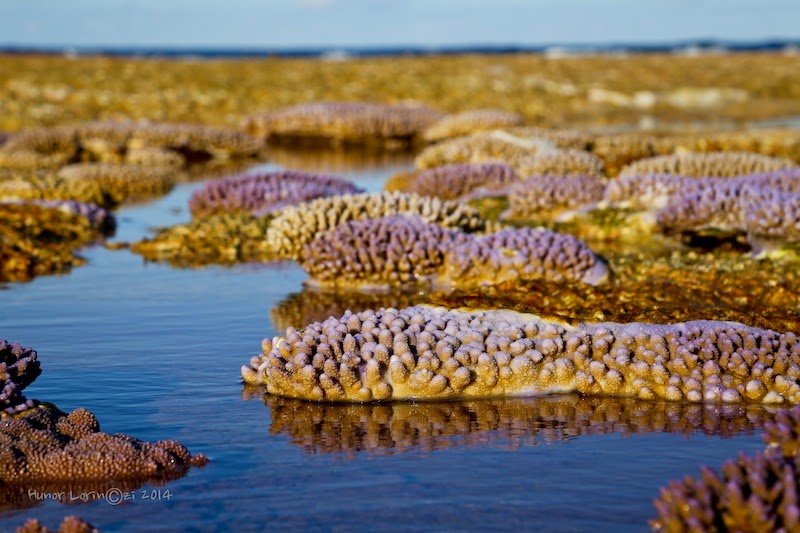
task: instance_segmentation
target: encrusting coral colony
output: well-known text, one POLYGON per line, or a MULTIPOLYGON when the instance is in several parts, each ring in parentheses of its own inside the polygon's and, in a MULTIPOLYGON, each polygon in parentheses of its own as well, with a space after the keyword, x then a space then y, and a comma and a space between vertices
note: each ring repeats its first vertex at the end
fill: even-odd
MULTIPOLYGON (((320 446, 307 432, 348 433, 356 444, 319 448, 322 452, 374 448, 366 418, 379 417, 399 451, 419 443, 436 447, 440 440, 419 416, 409 423, 399 400, 460 400, 464 403, 431 404, 431 419, 469 417, 472 400, 578 392, 593 403, 656 400, 676 412, 674 424, 700 409, 800 404, 800 275, 800 133, 789 129, 742 129, 711 132, 674 128, 606 133, 576 126, 583 117, 599 125, 629 121, 645 109, 668 125, 716 114, 735 121, 800 113, 796 90, 769 81, 800 69, 797 59, 741 55, 727 58, 741 67, 721 73, 703 57, 664 59, 665 68, 695 86, 636 85, 635 79, 662 79, 636 56, 610 65, 605 57, 575 58, 555 69, 551 60, 516 57, 492 85, 511 87, 502 98, 470 72, 478 58, 364 60, 381 75, 367 76, 364 94, 353 84, 305 84, 308 73, 354 77, 354 65, 295 62, 290 91, 275 89, 275 78, 252 73, 223 105, 212 93, 190 105, 164 87, 157 102, 126 72, 108 82, 129 84, 111 94, 132 94, 150 116, 95 110, 84 113, 73 101, 86 101, 85 89, 64 92, 66 116, 43 119, 28 111, 45 94, 26 82, 15 80, 0 132, 0 281, 20 281, 65 270, 84 261, 74 251, 113 234, 115 207, 165 194, 180 180, 216 177, 195 190, 187 204, 192 220, 130 245, 135 254, 184 266, 293 259, 309 274, 305 290, 280 308, 285 335, 263 340, 262 351, 240 369, 245 382, 266 392, 276 430, 320 446), (240 169, 288 146, 415 152, 414 167, 389 179, 384 192, 367 192, 348 180, 322 171, 240 169), (204 101, 226 110, 223 118, 204 101), (415 438, 400 430, 411 424, 415 438), (407 85, 409 68, 418 75, 407 85)), ((100 432, 96 417, 83 408, 68 414, 21 394, 41 372, 36 351, 0 339, 0 494, 46 484, 172 479, 207 460, 172 440, 153 443, 100 432)), ((672 484, 661 492, 651 526, 661 531, 800 530, 797 451, 800 446, 800 407, 763 420, 767 450, 672 484)), ((90 525, 70 516, 60 530, 91 531, 90 525)), ((12 70, 20 58, 0 57, 0 68, 12 70)), ((587 431, 611 431, 617 422, 590 426, 587 431)), ((20 531, 46 531, 33 520, 20 531)), ((52 59, 67 74, 76 65, 52 59)), ((163 75, 187 68, 177 61, 163 75)))

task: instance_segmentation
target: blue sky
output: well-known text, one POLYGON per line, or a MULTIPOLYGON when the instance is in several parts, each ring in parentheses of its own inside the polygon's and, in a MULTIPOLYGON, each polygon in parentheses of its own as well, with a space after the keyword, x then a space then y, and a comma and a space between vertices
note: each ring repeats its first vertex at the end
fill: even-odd
POLYGON ((269 47, 283 48, 341 46, 513 44, 518 45, 564 44, 651 43, 703 38, 749 41, 776 38, 800 39, 800 0, 0 0, 0 45, 73 46, 269 47))

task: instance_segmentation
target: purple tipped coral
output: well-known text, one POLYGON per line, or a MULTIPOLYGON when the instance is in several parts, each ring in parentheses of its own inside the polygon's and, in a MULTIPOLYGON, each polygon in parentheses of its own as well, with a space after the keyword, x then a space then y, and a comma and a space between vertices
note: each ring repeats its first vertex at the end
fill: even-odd
POLYGON ((581 282, 596 286, 608 279, 609 271, 605 261, 597 256, 584 242, 574 236, 541 229, 522 228, 501 230, 495 233, 475 238, 451 248, 448 252, 442 282, 460 286, 494 284, 509 281, 542 280, 557 282, 581 282))
POLYGON ((542 175, 529 177, 511 185, 505 190, 509 203, 509 210, 503 215, 512 218, 544 218, 555 212, 568 211, 582 208, 596 203, 602 199, 606 189, 606 183, 601 179, 595 176, 581 175, 542 175))
POLYGON ((446 309, 421 305, 402 309, 368 310, 310 324, 300 331, 289 327, 284 337, 263 340, 263 352, 241 368, 246 383, 265 385, 269 394, 321 401, 353 401, 519 396, 578 391, 583 394, 633 396, 645 399, 718 403, 738 403, 746 400, 763 403, 800 402, 800 342, 796 334, 754 328, 733 322, 697 321, 673 324, 611 323, 569 325, 526 314, 502 310, 446 309))
POLYGON ((800 484, 800 471, 797 452, 799 447, 800 407, 778 412, 774 421, 765 422, 763 439, 767 446, 766 450, 751 457, 741 453, 736 460, 725 462, 719 474, 704 466, 699 479, 688 476, 683 480, 673 482, 661 491, 660 496, 654 503, 659 516, 650 522, 653 529, 661 531, 800 531, 800 504, 796 490, 800 484))
POLYGON ((772 189, 758 188, 749 188, 746 196, 744 210, 745 223, 749 241, 756 253, 766 251, 780 243, 791 243, 800 241, 800 193, 784 192, 772 189))
POLYGON ((4 381, 0 393, 0 417, 6 417, 31 408, 35 405, 31 400, 27 400, 22 394, 22 390, 32 383, 41 373, 40 364, 37 358, 37 354, 33 349, 23 347, 17 343, 10 343, 4 339, 0 339, 0 377, 4 381))
POLYGON ((253 172, 232 176, 211 182, 193 193, 189 201, 189 206, 193 217, 206 216, 235 211, 243 211, 259 216, 275 212, 281 208, 322 197, 364 192, 352 183, 340 178, 293 171, 277 171, 275 172, 253 172))
POLYGON ((417 217, 398 215, 346 222, 319 235, 302 250, 300 264, 310 275, 314 284, 325 285, 367 285, 377 287, 428 282, 430 277, 440 268, 444 261, 446 251, 454 244, 468 240, 468 235, 458 231, 445 229, 435 224, 425 222, 417 217))
POLYGON ((788 159, 767 156, 746 152, 711 152, 707 153, 681 153, 654 157, 637 161, 622 169, 620 176, 640 174, 651 174, 665 173, 697 177, 733 177, 748 174, 768 172, 797 167, 795 163, 788 159))
POLYGON ((490 195, 492 191, 502 194, 500 190, 509 184, 517 180, 517 174, 509 165, 502 163, 485 163, 481 164, 455 164, 436 167, 421 171, 412 178, 411 183, 407 186, 407 190, 424 196, 434 196, 448 200, 462 199, 466 197, 478 196, 485 193, 490 195))

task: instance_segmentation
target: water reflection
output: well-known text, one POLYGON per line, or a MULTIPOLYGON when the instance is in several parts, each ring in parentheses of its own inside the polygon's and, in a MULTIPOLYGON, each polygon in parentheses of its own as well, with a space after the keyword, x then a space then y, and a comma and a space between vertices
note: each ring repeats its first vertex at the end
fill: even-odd
POLYGON ((316 172, 327 174, 334 173, 342 173, 347 174, 355 172, 367 171, 373 173, 389 167, 412 166, 414 154, 407 151, 390 151, 370 149, 366 147, 349 147, 345 149, 336 149, 329 146, 317 147, 304 147, 270 146, 268 154, 270 161, 288 169, 316 172))
MULTIPOLYGON (((573 395, 452 402, 365 404, 324 404, 264 395, 263 400, 271 412, 270 435, 286 435, 307 454, 334 453, 350 458, 361 452, 376 455, 391 455, 413 451, 429 452, 455 447, 489 447, 511 449, 542 444, 549 445, 563 443, 580 436, 616 433, 627 435, 651 433, 701 434, 728 437, 752 433, 774 417, 774 411, 758 405, 715 405, 635 400, 631 398, 589 397, 573 395)), ((245 388, 243 395, 247 398, 262 396, 259 388, 245 388)))
POLYGON ((394 292, 381 293, 377 292, 369 293, 352 291, 320 290, 305 288, 300 292, 292 293, 270 310, 270 315, 276 329, 281 331, 291 327, 300 328, 316 321, 322 321, 331 316, 342 316, 347 309, 356 312, 368 309, 377 309, 381 307, 393 307, 399 309, 431 301, 430 296, 424 293, 394 292))

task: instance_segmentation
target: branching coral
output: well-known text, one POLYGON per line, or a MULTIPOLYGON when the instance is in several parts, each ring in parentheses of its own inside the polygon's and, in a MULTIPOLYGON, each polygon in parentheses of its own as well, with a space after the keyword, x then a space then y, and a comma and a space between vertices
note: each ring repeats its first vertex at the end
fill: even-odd
POLYGON ((595 285, 605 282, 609 275, 608 267, 603 259, 595 255, 585 243, 573 236, 542 229, 521 228, 517 229, 507 229, 469 240, 451 247, 447 252, 445 266, 438 282, 446 286, 451 285, 462 287, 495 284, 507 281, 540 280, 552 282, 579 282, 595 285))
POLYGON ((130 162, 142 162, 142 150, 157 148, 176 154, 163 153, 157 158, 144 158, 151 162, 175 164, 186 159, 191 160, 215 158, 248 157, 257 154, 261 147, 257 140, 237 130, 192 124, 117 122, 89 122, 71 126, 61 126, 21 131, 12 135, 0 149, 0 161, 11 166, 30 168, 34 167, 47 168, 80 161, 123 162, 130 151, 130 162))
POLYGON ((502 447, 513 449, 523 446, 564 442, 580 435, 597 435, 615 433, 626 435, 660 432, 678 433, 688 435, 699 433, 725 437, 753 431, 762 423, 772 419, 770 412, 757 406, 729 405, 723 406, 658 401, 644 402, 627 398, 557 395, 539 398, 515 398, 452 402, 402 402, 355 404, 318 403, 266 395, 263 400, 270 409, 270 435, 287 435, 291 442, 309 454, 330 453, 345 454, 349 457, 359 454, 390 455, 421 450, 428 452, 456 447, 502 447))
POLYGON ((749 242, 755 253, 769 252, 785 243, 792 243, 800 241, 800 193, 787 192, 771 189, 750 187, 745 195, 744 220, 749 242))
POLYGON ((177 442, 168 440, 149 443, 125 435, 101 433, 97 418, 86 409, 78 409, 69 414, 53 409, 38 408, 19 418, 0 422, 0 481, 7 485, 15 485, 46 482, 70 483, 109 480, 151 480, 173 478, 182 474, 191 466, 202 466, 208 461, 203 454, 192 456, 184 446, 177 442))
POLYGON ((352 183, 340 178, 293 171, 278 171, 274 172, 249 172, 213 181, 193 193, 189 201, 189 207, 193 217, 205 216, 235 211, 244 211, 256 216, 272 213, 284 207, 320 198, 341 194, 356 194, 364 191, 352 183))
POLYGON ((266 232, 266 244, 277 256, 298 259, 302 248, 320 233, 348 221, 400 214, 416 215, 426 222, 431 222, 447 228, 458 229, 468 232, 475 232, 487 230, 487 223, 476 210, 464 205, 429 197, 422 197, 414 194, 392 193, 346 195, 318 199, 298 206, 285 208, 278 213, 266 232))
POLYGON ((537 175, 554 175, 581 174, 595 176, 603 176, 603 160, 593 154, 582 150, 570 149, 558 149, 556 150, 544 150, 531 157, 526 157, 516 160, 513 166, 520 176, 527 177, 537 175))
POLYGON ((376 144, 395 143, 406 144, 411 142, 426 128, 440 118, 441 114, 425 106, 413 105, 395 105, 367 102, 315 102, 247 116, 243 122, 244 129, 255 136, 266 139, 301 140, 317 140, 324 139, 345 144, 376 144))
POLYGON ((202 218, 185 225, 179 225, 162 231, 151 239, 145 239, 132 245, 131 250, 152 261, 166 261, 178 265, 228 264, 243 261, 263 261, 276 259, 266 244, 264 236, 271 221, 271 216, 255 217, 246 213, 226 213, 202 218))
POLYGON ((29 348, 25 348, 17 343, 10 343, 4 339, 0 339, 0 377, 2 381, 2 390, 0 390, 0 419, 34 407, 34 402, 25 398, 21 391, 32 383, 41 372, 36 352, 29 348))
POLYGON ((555 144, 545 139, 516 136, 503 131, 496 131, 488 133, 479 133, 464 137, 460 137, 444 141, 428 147, 421 152, 415 159, 415 166, 421 170, 445 165, 463 163, 505 162, 514 167, 518 160, 535 155, 541 151, 555 149, 555 144))
POLYGON ((403 191, 416 193, 423 196, 434 196, 447 200, 455 200, 495 193, 500 194, 504 187, 518 179, 516 173, 509 165, 502 163, 484 163, 482 164, 456 164, 430 168, 416 173, 409 177, 402 187, 403 191))
POLYGON ((566 211, 571 211, 592 205, 603 199, 606 188, 606 182, 596 176, 584 175, 537 175, 517 182, 509 186, 506 191, 510 208, 502 215, 509 218, 542 219, 566 211))
POLYGON ((81 163, 67 166, 59 170, 57 176, 67 182, 83 182, 87 181, 97 183, 102 189, 108 204, 113 205, 128 201, 133 201, 155 196, 162 195, 170 190, 175 182, 174 171, 168 167, 150 167, 137 165, 98 163, 81 163))
POLYGON ((434 142, 449 138, 471 134, 480 131, 508 128, 521 125, 523 121, 522 117, 518 114, 498 109, 487 109, 470 110, 445 116, 424 130, 422 137, 426 142, 434 142))
POLYGON ((469 235, 456 230, 450 230, 413 216, 394 215, 346 222, 320 234, 302 249, 300 264, 311 277, 313 285, 335 286, 344 285, 380 288, 390 285, 427 284, 444 262, 445 255, 452 246, 470 239, 469 235))
POLYGON ((746 400, 767 403, 800 402, 800 342, 796 334, 762 330, 731 322, 699 321, 665 325, 604 323, 570 326, 511 311, 473 311, 417 306, 398 311, 394 309, 369 310, 310 324, 301 330, 287 329, 285 337, 263 341, 263 353, 241 368, 246 383, 266 385, 269 394, 321 401, 353 401, 520 396, 575 391, 587 394, 607 394, 642 398, 734 403, 746 400))
POLYGON ((789 169, 797 165, 791 160, 745 152, 713 152, 711 153, 681 153, 654 157, 640 160, 628 165, 622 169, 619 176, 628 176, 638 174, 655 174, 664 173, 698 177, 731 177, 748 174, 761 173, 789 169))
POLYGON ((719 474, 704 466, 699 479, 688 476, 683 480, 673 482, 661 491, 660 497, 654 502, 659 516, 650 523, 656 531, 689 531, 696 532, 713 531, 795 531, 800 529, 800 507, 796 490, 800 482, 800 467, 798 463, 798 427, 800 423, 800 407, 790 410, 779 411, 774 421, 766 421, 763 439, 767 446, 767 450, 752 457, 741 453, 737 459, 724 463, 719 474))

